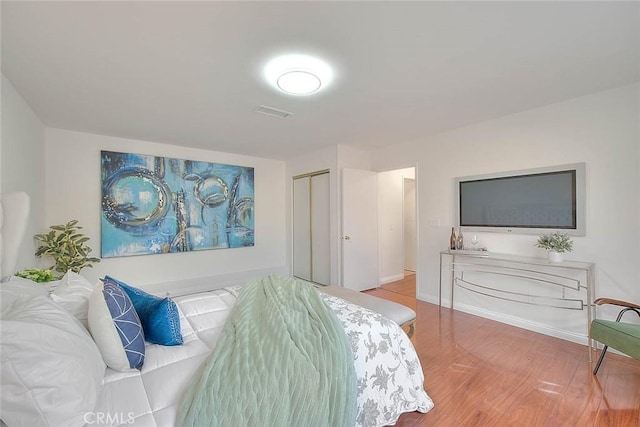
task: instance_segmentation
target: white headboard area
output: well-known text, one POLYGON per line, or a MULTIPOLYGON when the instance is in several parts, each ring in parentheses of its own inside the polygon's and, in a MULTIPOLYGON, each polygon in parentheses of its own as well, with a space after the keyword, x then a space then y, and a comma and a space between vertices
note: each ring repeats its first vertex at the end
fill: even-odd
POLYGON ((271 268, 230 273, 213 276, 192 278, 176 281, 144 285, 140 285, 139 287, 150 293, 160 296, 168 296, 173 297, 209 291, 226 287, 243 284, 254 278, 272 274, 290 275, 290 271, 284 266, 279 268, 271 268))
POLYGON ((28 222, 30 207, 30 200, 28 195, 23 192, 14 192, 0 195, 0 279, 15 273, 16 265, 20 248, 28 222))

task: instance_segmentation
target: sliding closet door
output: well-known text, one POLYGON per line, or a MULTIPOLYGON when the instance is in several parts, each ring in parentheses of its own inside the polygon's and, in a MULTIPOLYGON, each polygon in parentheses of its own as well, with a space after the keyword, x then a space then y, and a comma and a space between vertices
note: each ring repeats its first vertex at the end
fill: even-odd
POLYGON ((329 233, 330 220, 329 211, 329 171, 322 171, 294 177, 293 184, 293 276, 321 284, 330 284, 330 256, 329 233))
POLYGON ((311 226, 310 217, 311 213, 310 198, 310 177, 295 178, 293 182, 293 276, 307 280, 311 280, 311 226))
POLYGON ((330 256, 329 233, 330 222, 329 209, 329 173, 325 173, 320 175, 315 175, 311 177, 311 233, 312 237, 311 242, 312 278, 313 282, 326 285, 330 284, 330 256))

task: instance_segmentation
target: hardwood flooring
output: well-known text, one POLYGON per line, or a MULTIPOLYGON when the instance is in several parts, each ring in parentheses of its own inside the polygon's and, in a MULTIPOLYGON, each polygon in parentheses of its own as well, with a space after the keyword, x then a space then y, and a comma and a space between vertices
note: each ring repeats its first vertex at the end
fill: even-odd
POLYGON ((367 292, 411 307, 417 312, 416 331, 412 340, 420 358, 425 377, 425 389, 436 405, 428 414, 413 413, 403 414, 396 425, 401 427, 422 426, 640 426, 640 362, 623 356, 608 353, 597 376, 591 375, 593 365, 588 362, 586 348, 580 345, 460 312, 415 300, 415 276, 409 275, 404 279, 367 292))

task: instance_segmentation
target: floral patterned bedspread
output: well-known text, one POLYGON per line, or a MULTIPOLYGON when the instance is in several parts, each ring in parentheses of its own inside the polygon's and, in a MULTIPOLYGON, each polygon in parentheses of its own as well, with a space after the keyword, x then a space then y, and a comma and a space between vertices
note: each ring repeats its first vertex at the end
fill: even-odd
MULTIPOLYGON (((358 388, 356 426, 375 427, 394 424, 402 413, 416 411, 425 413, 432 409, 434 404, 423 388, 424 377, 421 365, 412 343, 406 334, 396 323, 377 313, 339 298, 319 292, 320 294, 342 323, 351 345, 358 388)), ((237 295, 241 286, 226 288, 232 295, 237 295)))
POLYGON ((404 331, 394 322, 379 314, 336 297, 320 293, 342 323, 350 341, 354 357, 354 365, 358 383, 357 414, 356 422, 358 426, 370 427, 394 424, 400 415, 405 412, 417 411, 425 413, 432 409, 434 404, 423 388, 424 377, 421 365, 412 343, 404 331))

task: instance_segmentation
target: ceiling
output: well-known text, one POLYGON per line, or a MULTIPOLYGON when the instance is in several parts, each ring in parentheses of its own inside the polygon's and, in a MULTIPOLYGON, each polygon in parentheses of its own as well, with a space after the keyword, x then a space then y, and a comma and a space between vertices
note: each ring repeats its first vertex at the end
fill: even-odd
POLYGON ((640 3, 634 2, 246 2, 1 2, 2 70, 46 126, 284 160, 329 145, 343 144, 369 149, 413 140, 465 125, 640 81, 640 3), (272 57, 285 53, 301 53, 319 56, 334 66, 335 78, 331 85, 315 95, 303 97, 279 93, 262 78, 262 68, 272 57), (253 112, 261 104, 294 113, 283 120, 253 112))

